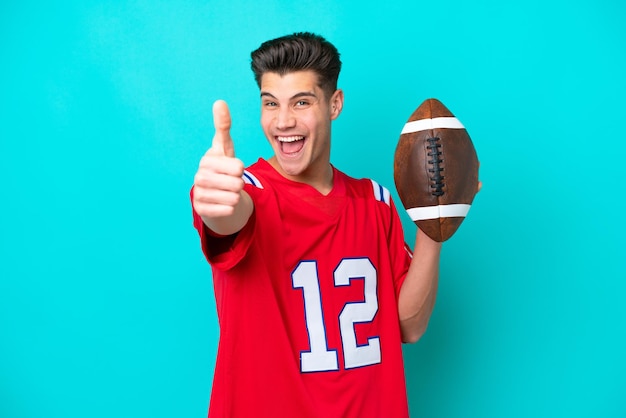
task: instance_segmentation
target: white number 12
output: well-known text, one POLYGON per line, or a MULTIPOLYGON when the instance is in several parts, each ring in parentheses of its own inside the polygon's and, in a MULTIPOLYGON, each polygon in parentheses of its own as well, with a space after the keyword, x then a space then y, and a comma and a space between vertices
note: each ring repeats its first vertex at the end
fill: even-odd
MULTIPOLYGON (((368 258, 356 258, 342 260, 334 272, 334 287, 349 286, 352 279, 364 279, 364 300, 359 302, 349 302, 345 304, 339 316, 339 320, 345 369, 356 368, 381 363, 380 337, 369 337, 367 344, 359 346, 357 343, 354 325, 358 323, 372 322, 378 310, 377 285, 377 271, 368 258)), ((339 370, 337 351, 329 349, 327 341, 317 267, 317 263, 313 261, 301 261, 292 274, 293 287, 303 291, 305 312, 305 320, 309 337, 310 351, 301 351, 301 372, 310 372, 339 370)))

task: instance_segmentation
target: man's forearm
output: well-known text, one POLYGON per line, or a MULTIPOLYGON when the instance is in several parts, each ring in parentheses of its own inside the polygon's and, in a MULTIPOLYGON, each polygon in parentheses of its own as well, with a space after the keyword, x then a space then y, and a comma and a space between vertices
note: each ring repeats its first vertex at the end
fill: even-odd
POLYGON ((438 285, 439 265, 442 243, 434 241, 418 229, 414 250, 414 255, 407 275, 400 291, 398 305, 399 315, 403 341, 412 343, 417 341, 425 332, 434 307, 438 285))

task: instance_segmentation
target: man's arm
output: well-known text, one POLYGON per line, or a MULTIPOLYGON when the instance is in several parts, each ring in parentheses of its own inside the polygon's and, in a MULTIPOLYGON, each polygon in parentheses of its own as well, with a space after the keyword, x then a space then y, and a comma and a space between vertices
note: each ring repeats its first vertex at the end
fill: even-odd
POLYGON ((439 265, 442 243, 434 241, 418 229, 414 250, 414 255, 407 274, 400 291, 398 304, 400 323, 403 342, 412 343, 418 341, 425 331, 434 307, 438 285, 439 265))
MULTIPOLYGON (((434 241, 424 233, 418 229, 414 249, 414 255, 410 265, 409 270, 401 288, 398 302, 399 316, 403 342, 412 343, 417 342, 425 332, 434 307, 438 285, 439 265, 442 243, 434 241)), ((480 180, 477 185, 477 193, 483 188, 480 180)))
POLYGON ((215 133, 211 147, 202 158, 194 179, 193 208, 200 216, 207 227, 217 234, 226 236, 240 231, 247 223, 254 209, 253 202, 250 196, 243 190, 244 182, 242 178, 244 167, 243 163, 235 157, 233 141, 230 135, 231 119, 228 107, 224 101, 216 101, 213 107, 213 116, 215 128, 215 133))

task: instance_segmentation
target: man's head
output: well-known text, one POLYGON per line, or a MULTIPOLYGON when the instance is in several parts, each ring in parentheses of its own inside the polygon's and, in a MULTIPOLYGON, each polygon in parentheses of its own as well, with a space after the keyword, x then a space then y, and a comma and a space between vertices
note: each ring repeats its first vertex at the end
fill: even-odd
POLYGON ((297 33, 266 42, 257 50, 252 53, 252 67, 260 90, 261 106, 261 125, 266 137, 274 151, 274 156, 269 161, 279 173, 292 180, 309 184, 323 193, 328 192, 332 186, 332 168, 329 161, 330 153, 331 122, 339 116, 343 107, 343 91, 337 88, 337 80, 341 65, 338 52, 334 46, 319 36, 308 33, 297 33))
POLYGON ((329 99, 337 88, 337 83, 341 66, 340 55, 336 48, 321 36, 306 32, 302 32, 285 36, 264 42, 259 48, 251 53, 252 61, 251 65, 257 84, 261 86, 262 77, 265 73, 272 72, 281 75, 299 71, 312 71, 317 74, 319 85, 329 99))

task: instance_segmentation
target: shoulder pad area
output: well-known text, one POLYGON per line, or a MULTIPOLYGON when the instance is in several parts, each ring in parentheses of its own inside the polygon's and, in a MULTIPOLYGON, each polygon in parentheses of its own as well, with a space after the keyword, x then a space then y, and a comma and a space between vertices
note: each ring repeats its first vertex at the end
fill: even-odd
POLYGON ((243 172, 242 178, 246 184, 249 184, 261 189, 263 189, 263 186, 256 176, 253 175, 250 171, 246 170, 244 170, 244 174, 243 172))
POLYGON ((376 199, 376 200, 386 203, 389 207, 390 205, 390 193, 388 189, 383 186, 382 186, 375 181, 374 180, 370 180, 372 184, 374 195, 376 199))

